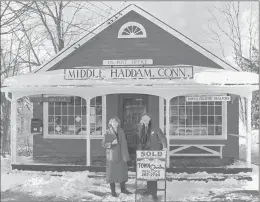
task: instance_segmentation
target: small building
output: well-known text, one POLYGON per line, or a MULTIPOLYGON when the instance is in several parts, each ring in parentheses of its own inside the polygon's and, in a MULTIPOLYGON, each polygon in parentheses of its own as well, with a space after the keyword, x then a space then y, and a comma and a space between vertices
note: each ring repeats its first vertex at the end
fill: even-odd
MULTIPOLYGON (((65 48, 34 72, 28 75, 11 77, 5 80, 2 90, 11 102, 12 110, 11 117, 12 133, 11 137, 12 147, 12 165, 14 169, 21 165, 64 165, 93 166, 100 167, 105 166, 105 151, 101 146, 102 138, 106 132, 109 119, 114 116, 118 116, 121 121, 121 126, 126 134, 131 159, 130 166, 135 164, 136 138, 140 124, 140 117, 143 112, 149 112, 152 116, 153 124, 157 124, 164 132, 168 141, 168 167, 220 167, 230 164, 239 157, 239 101, 240 97, 246 102, 246 116, 251 114, 251 102, 252 92, 258 89, 258 75, 236 69, 201 46, 146 11, 135 5, 129 5, 96 27, 75 43, 65 48), (33 133, 32 155, 23 159, 18 151, 20 147, 17 143, 17 100, 28 96, 33 104, 32 135, 33 133)), ((247 129, 247 166, 251 167, 251 116, 247 117, 245 124, 247 129)))

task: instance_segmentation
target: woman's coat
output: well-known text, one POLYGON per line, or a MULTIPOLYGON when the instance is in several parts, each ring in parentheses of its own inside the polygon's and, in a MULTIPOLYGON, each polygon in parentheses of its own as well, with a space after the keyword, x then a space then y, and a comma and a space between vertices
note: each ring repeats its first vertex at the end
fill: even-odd
POLYGON ((102 147, 106 148, 106 164, 107 182, 110 183, 115 183, 126 182, 128 179, 128 172, 127 161, 129 161, 130 160, 129 155, 126 138, 123 129, 119 128, 117 130, 118 138, 116 135, 112 128, 109 128, 104 136, 104 138, 102 142, 102 147), (119 138, 118 139, 118 144, 114 145, 112 143, 114 139, 119 138))

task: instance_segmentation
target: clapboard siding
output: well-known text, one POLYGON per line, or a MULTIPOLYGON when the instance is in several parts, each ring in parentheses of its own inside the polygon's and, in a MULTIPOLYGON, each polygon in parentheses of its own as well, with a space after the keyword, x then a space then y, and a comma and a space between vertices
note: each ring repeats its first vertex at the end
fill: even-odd
POLYGON ((48 70, 63 69, 82 66, 93 66, 102 65, 102 60, 113 59, 154 59, 154 65, 171 65, 182 64, 218 68, 223 68, 218 65, 192 48, 173 36, 150 21, 133 11, 132 11, 127 14, 87 42, 76 50, 70 55, 48 70), (135 39, 117 39, 118 33, 121 26, 130 21, 138 22, 143 25, 147 33, 147 38, 135 39))

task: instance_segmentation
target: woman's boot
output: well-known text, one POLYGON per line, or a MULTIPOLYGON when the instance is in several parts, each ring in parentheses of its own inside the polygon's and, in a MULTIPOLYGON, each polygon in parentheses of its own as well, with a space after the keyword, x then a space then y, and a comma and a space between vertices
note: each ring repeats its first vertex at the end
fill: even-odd
POLYGON ((115 183, 110 183, 111 193, 113 197, 117 197, 117 195, 115 189, 115 183))
POLYGON ((121 182, 123 183, 120 183, 121 193, 127 194, 131 194, 132 193, 128 191, 125 186, 125 182, 121 182))

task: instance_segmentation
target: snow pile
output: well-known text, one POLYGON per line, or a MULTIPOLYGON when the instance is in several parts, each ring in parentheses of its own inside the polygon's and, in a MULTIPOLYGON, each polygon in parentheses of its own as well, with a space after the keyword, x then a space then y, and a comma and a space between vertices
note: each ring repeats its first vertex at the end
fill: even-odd
POLYGON ((198 83, 211 85, 214 84, 218 84, 222 85, 227 84, 258 84, 259 82, 259 75, 254 73, 248 72, 241 72, 227 71, 224 70, 220 71, 207 71, 196 73, 194 75, 194 80, 198 83))

